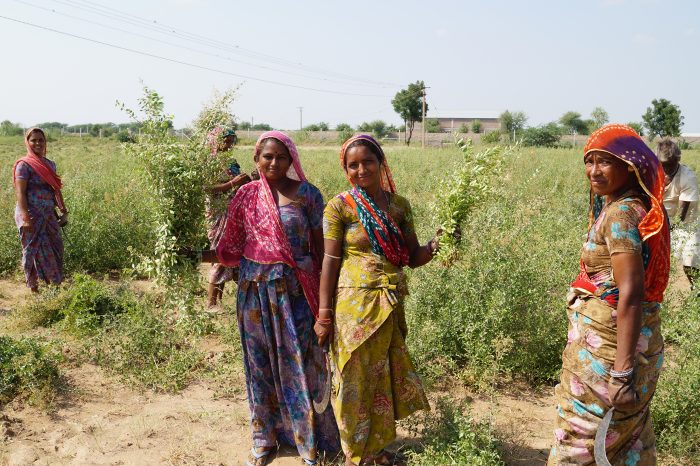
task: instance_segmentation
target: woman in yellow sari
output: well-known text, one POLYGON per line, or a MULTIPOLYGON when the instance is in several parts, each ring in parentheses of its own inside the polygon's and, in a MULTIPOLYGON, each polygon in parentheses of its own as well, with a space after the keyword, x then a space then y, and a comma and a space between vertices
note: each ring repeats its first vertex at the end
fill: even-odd
POLYGON ((592 465, 647 466, 656 464, 655 439, 651 421, 650 406, 663 361, 663 340, 660 330, 660 306, 669 276, 670 241, 668 219, 662 204, 665 175, 657 158, 632 128, 623 125, 611 124, 602 127, 591 135, 584 151, 584 161, 591 188, 590 230, 581 252, 580 273, 572 284, 568 299, 568 342, 563 354, 563 363, 560 382, 555 389, 558 416, 554 442, 548 465, 592 465), (606 412, 612 415, 612 423, 606 427, 606 412))
POLYGON ((324 255, 320 289, 320 310, 315 329, 321 345, 331 338, 331 357, 334 369, 335 413, 347 466, 362 464, 392 464, 392 457, 383 449, 396 438, 395 422, 420 409, 430 409, 425 394, 407 351, 405 340, 407 331, 403 303, 408 290, 402 266, 418 267, 429 262, 438 247, 435 239, 420 247, 414 228, 410 203, 396 193, 385 156, 380 146, 371 136, 359 135, 348 140, 341 150, 341 164, 353 188, 337 196, 328 203, 324 212, 324 255))

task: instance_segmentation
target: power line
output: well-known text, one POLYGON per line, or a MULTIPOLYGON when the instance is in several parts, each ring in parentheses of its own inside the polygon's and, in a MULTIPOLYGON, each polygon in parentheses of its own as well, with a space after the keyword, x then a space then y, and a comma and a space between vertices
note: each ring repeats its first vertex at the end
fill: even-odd
POLYGON ((351 81, 383 87, 397 87, 399 84, 364 79, 336 72, 330 72, 307 66, 293 61, 243 48, 237 45, 232 45, 221 41, 166 25, 156 20, 151 20, 107 6, 84 0, 52 0, 54 1, 84 11, 118 21, 144 28, 163 34, 174 36, 182 40, 186 40, 233 53, 244 55, 254 59, 272 61, 280 65, 313 72, 351 81))
POLYGON ((0 19, 4 19, 10 21, 43 30, 75 38, 113 48, 161 60, 194 68, 218 73, 236 77, 265 83, 311 91, 332 94, 365 97, 377 97, 388 98, 389 96, 378 94, 364 94, 330 90, 308 87, 250 76, 234 73, 223 70, 195 64, 142 51, 93 39, 24 21, 0 15, 0 19))
POLYGON ((201 54, 263 69, 309 79, 319 80, 332 83, 343 83, 343 81, 322 77, 308 75, 267 66, 236 59, 216 53, 209 52, 153 37, 91 20, 77 16, 61 12, 54 9, 41 6, 22 0, 14 0, 15 2, 58 15, 93 25, 96 25, 108 29, 142 38, 201 54))

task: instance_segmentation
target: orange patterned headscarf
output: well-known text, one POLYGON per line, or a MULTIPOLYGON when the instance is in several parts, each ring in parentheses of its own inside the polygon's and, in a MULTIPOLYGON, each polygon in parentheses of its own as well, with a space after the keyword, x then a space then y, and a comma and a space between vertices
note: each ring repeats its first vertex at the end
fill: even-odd
MULTIPOLYGON (((393 193, 396 193, 396 189, 387 160, 386 156, 378 142, 371 136, 366 134, 365 134, 359 134, 352 137, 345 141, 340 152, 340 160, 341 166, 345 169, 345 161, 346 153, 350 145, 358 141, 363 141, 370 144, 377 149, 382 156, 382 161, 380 167, 380 182, 382 190, 393 193)), ((345 170, 349 182, 353 183, 347 175, 347 170, 345 170)))
MULTIPOLYGON (((645 301, 662 301, 664 292, 667 286, 670 266, 670 240, 668 216, 663 206, 664 182, 664 173, 661 165, 655 154, 631 127, 620 124, 607 124, 592 133, 584 149, 584 156, 591 152, 600 151, 613 155, 632 167, 641 188, 649 199, 651 207, 638 226, 640 237, 648 245, 651 255, 645 269, 645 301)), ((594 219, 595 196, 591 196, 591 221, 594 219)))

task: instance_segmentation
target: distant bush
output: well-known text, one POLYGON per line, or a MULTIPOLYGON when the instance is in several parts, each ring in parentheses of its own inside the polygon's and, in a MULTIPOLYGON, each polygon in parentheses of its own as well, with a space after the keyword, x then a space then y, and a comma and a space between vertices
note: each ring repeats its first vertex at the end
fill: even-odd
POLYGON ((23 128, 17 123, 13 123, 9 120, 5 120, 0 123, 0 136, 15 136, 22 135, 24 132, 23 128))
POLYGON ((474 120, 472 123, 472 132, 476 134, 478 134, 482 132, 482 124, 480 120, 474 120))
POLYGON ((358 126, 358 131, 367 133, 371 132, 374 137, 380 139, 387 135, 388 129, 386 122, 379 120, 375 120, 371 122, 364 122, 358 126))
POLYGON ((466 134, 469 133, 469 129, 468 125, 463 123, 460 126, 458 129, 458 133, 462 134, 466 134))
POLYGON ((686 140, 682 138, 677 141, 677 144, 680 150, 689 150, 693 148, 692 144, 686 140))
POLYGON ((645 132, 643 123, 637 122, 630 122, 626 124, 634 129, 640 136, 644 136, 645 132))
POLYGON ((426 119, 426 129, 425 127, 426 132, 431 133, 438 133, 442 132, 442 129, 439 123, 439 120, 434 118, 428 118, 430 119, 426 119))
POLYGON ((50 345, 34 338, 23 338, 18 340, 7 336, 0 336, 0 408, 18 396, 26 398, 31 402, 49 403, 53 397, 60 380, 58 365, 61 360, 61 352, 50 345))
POLYGON ((251 122, 245 121, 241 121, 238 125, 238 129, 243 130, 266 131, 272 130, 272 127, 268 124, 265 123, 251 124, 251 122))
POLYGON ((355 134, 355 132, 352 128, 348 126, 348 127, 338 131, 337 143, 342 144, 351 137, 355 134))
POLYGON ((561 137, 558 126, 553 123, 537 127, 531 127, 524 130, 522 134, 522 144, 525 146, 555 147, 559 141, 561 137))
POLYGON ((299 145, 307 143, 311 139, 311 135, 309 130, 305 129, 297 131, 296 130, 293 134, 293 139, 295 143, 299 145))
POLYGON ((351 125, 345 123, 341 123, 336 126, 335 130, 339 132, 350 130, 352 131, 353 129, 351 125))
POLYGON ((311 124, 304 127, 304 130, 311 131, 321 131, 321 132, 330 130, 329 129, 329 125, 325 122, 321 122, 317 124, 311 124))
POLYGON ((493 143, 497 143, 501 141, 501 137, 502 135, 500 131, 498 130, 493 130, 495 131, 488 132, 484 134, 485 135, 481 137, 481 142, 490 144, 493 143))
POLYGON ((115 136, 116 140, 122 143, 134 143, 135 141, 135 137, 131 135, 128 131, 124 130, 122 130, 115 134, 115 136))

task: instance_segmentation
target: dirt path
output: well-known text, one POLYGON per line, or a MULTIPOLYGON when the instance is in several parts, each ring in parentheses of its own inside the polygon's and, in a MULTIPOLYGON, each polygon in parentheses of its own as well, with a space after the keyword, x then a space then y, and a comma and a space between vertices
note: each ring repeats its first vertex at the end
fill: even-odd
MULTIPOLYGON (((55 410, 48 412, 16 401, 5 407, 0 419, 0 465, 244 465, 250 445, 247 403, 244 392, 232 398, 217 398, 214 387, 203 381, 195 382, 178 394, 166 394, 134 390, 90 363, 79 367, 64 369, 67 387, 55 401, 55 410)), ((473 400, 473 409, 477 416, 490 416, 506 439, 505 449, 509 465, 536 465, 545 463, 554 420, 551 396, 529 392, 499 395, 495 400, 473 400)), ((18 282, 0 281, 0 319, 6 318, 11 309, 29 295, 18 282)), ((282 450, 269 464, 279 466, 302 464, 294 450, 282 450)), ((232 384, 243 384, 242 373, 232 384)), ((207 350, 217 351, 215 345, 207 350)))

